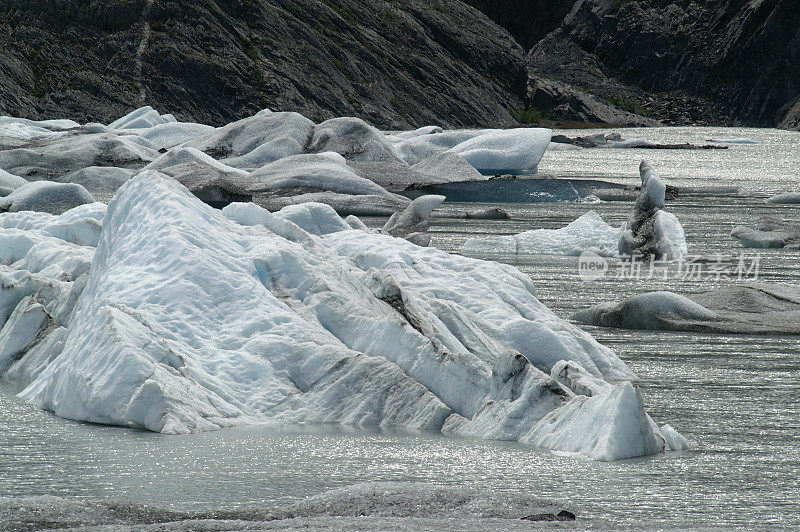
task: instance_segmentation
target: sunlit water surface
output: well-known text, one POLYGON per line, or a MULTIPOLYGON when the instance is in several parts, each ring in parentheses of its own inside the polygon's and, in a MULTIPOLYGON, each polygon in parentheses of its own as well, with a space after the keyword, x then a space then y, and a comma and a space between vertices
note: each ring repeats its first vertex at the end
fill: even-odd
MULTIPOLYGON (((723 336, 688 333, 630 331, 588 328, 600 341, 612 347, 637 372, 650 415, 660 423, 668 422, 693 442, 693 451, 607 464, 563 457, 517 444, 445 437, 441 435, 375 432, 332 427, 255 427, 184 436, 166 436, 135 430, 90 425, 63 420, 24 404, 13 395, 20 388, 13 383, 0 383, 0 496, 55 495, 67 497, 111 498, 185 511, 226 509, 273 508, 334 487, 372 480, 416 481, 474 487, 501 492, 522 491, 565 501, 579 514, 578 527, 591 527, 800 526, 800 352, 796 338, 784 336, 723 336)), ((637 161, 646 156, 673 185, 736 185, 742 194, 682 196, 667 206, 684 223, 692 255, 718 254, 736 260, 742 250, 729 236, 732 227, 770 213, 800 223, 800 207, 766 205, 764 195, 796 188, 799 134, 769 130, 663 128, 622 132, 627 136, 674 142, 702 143, 706 138, 747 136, 760 144, 735 146, 726 151, 589 150, 547 153, 540 170, 564 176, 614 178, 619 182, 635 182, 637 161)), ((685 294, 737 279, 708 280, 616 279, 614 262, 607 278, 587 284, 578 277, 575 257, 536 256, 491 258, 511 263, 533 277, 541 299, 563 318, 591 304, 649 290, 669 288, 685 294)), ((508 221, 467 221, 446 216, 477 205, 447 204, 433 226, 433 245, 456 252, 465 239, 476 234, 507 234, 540 227, 559 228, 592 208, 613 224, 623 223, 631 205, 624 203, 504 205, 514 218, 508 221)), ((798 251, 761 251, 760 281, 800 281, 798 251)))

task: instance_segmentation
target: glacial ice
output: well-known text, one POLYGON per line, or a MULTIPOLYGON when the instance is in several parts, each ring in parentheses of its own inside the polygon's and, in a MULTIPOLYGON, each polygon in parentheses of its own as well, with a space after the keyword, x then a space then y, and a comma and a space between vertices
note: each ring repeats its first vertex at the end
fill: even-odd
POLYGON ((202 124, 183 122, 166 122, 168 123, 158 124, 148 128, 137 130, 135 134, 151 143, 157 149, 169 149, 209 135, 216 129, 214 127, 202 124))
POLYGON ((733 228, 731 232, 731 236, 739 241, 744 247, 753 248, 780 248, 795 249, 800 248, 800 226, 785 222, 781 218, 770 216, 759 218, 755 228, 744 226, 738 226, 733 228))
POLYGON ((419 135, 408 138, 398 137, 389 137, 399 157, 408 164, 413 166, 433 156, 449 150, 460 144, 481 134, 481 130, 451 130, 423 135, 419 135))
POLYGON ((269 227, 271 222, 275 217, 290 221, 309 234, 320 236, 341 231, 352 230, 351 226, 339 217, 335 210, 328 205, 317 203, 307 203, 287 206, 277 212, 272 213, 252 203, 232 203, 222 209, 222 213, 230 219, 244 226, 254 226, 258 225, 269 227))
POLYGON ((410 165, 416 165, 432 157, 446 152, 459 155, 483 175, 493 175, 508 174, 512 175, 535 174, 539 163, 550 142, 551 133, 550 129, 530 128, 518 128, 506 130, 471 130, 449 131, 413 136, 409 138, 394 138, 394 145, 397 155, 410 165))
POLYGON ((258 203, 270 210, 278 210, 287 205, 308 202, 326 203, 334 207, 337 212, 361 214, 390 215, 407 207, 410 202, 407 198, 390 192, 374 182, 359 176, 348 165, 344 157, 335 152, 324 152, 316 154, 304 154, 287 157, 262 167, 253 172, 250 177, 251 183, 248 192, 258 195, 258 203))
POLYGON ((415 199, 405 210, 397 212, 391 216, 382 229, 381 233, 403 238, 420 246, 429 246, 430 238, 428 232, 432 211, 441 205, 447 198, 437 195, 426 195, 415 199))
POLYGON ((689 254, 684 231, 676 216, 664 210, 666 186, 649 163, 643 160, 640 165, 640 172, 642 183, 641 190, 637 198, 634 210, 619 240, 618 249, 620 256, 632 256, 638 254, 644 257, 654 256, 656 260, 676 260, 689 254))
POLYGON ((140 168, 158 157, 159 153, 154 147, 146 145, 147 141, 134 135, 118 135, 114 133, 66 133, 52 135, 23 146, 0 151, 0 168, 6 171, 24 178, 45 179, 54 179, 90 166, 114 166, 124 168, 140 168))
POLYGON ((303 153, 314 128, 313 122, 297 113, 289 112, 275 112, 277 113, 258 114, 218 128, 207 135, 185 144, 186 147, 195 148, 208 154, 226 164, 240 169, 250 171, 282 158, 303 153))
POLYGON ((9 211, 13 212, 24 211, 35 211, 53 214, 60 214, 80 205, 95 202, 94 198, 83 186, 73 183, 59 183, 44 181, 25 183, 7 196, 0 198, 0 211, 9 211))
POLYGON ((348 165, 344 157, 335 152, 323 152, 316 154, 304 154, 287 157, 261 167, 250 175, 255 182, 251 187, 252 191, 274 194, 284 190, 292 191, 292 195, 303 193, 328 191, 356 195, 390 195, 385 189, 374 182, 356 175, 348 165))
POLYGON ((757 142, 753 140, 748 138, 738 137, 733 137, 735 138, 730 138, 708 139, 707 142, 719 143, 726 144, 756 144, 757 142))
POLYGON ((251 195, 247 190, 253 182, 248 172, 227 165, 197 149, 189 147, 178 147, 170 150, 144 168, 144 170, 158 171, 173 178, 185 186, 200 199, 212 205, 225 204, 234 201, 243 201, 251 199, 251 195))
POLYGON ((551 130, 538 128, 519 128, 507 130, 488 131, 455 146, 449 151, 459 154, 482 174, 487 175, 495 175, 508 174, 512 175, 527 174, 535 174, 539 163, 546 150, 551 138, 551 130))
POLYGON ((602 256, 617 256, 617 246, 623 228, 615 228, 606 223, 595 211, 589 211, 563 228, 557 229, 536 229, 513 235, 469 238, 461 247, 461 252, 469 254, 546 254, 578 256, 585 251, 591 251, 602 256))
POLYGON ((800 286, 789 284, 750 283, 742 285, 727 286, 706 292, 684 296, 671 292, 653 292, 636 295, 617 303, 602 303, 574 314, 572 318, 579 322, 592 325, 632 329, 669 330, 717 333, 774 334, 800 334, 800 286))
POLYGON ((18 188, 28 183, 25 179, 7 172, 1 169, 0 170, 0 196, 6 196, 18 188))
POLYGON ((66 183, 73 183, 83 186, 90 194, 106 197, 110 197, 126 182, 134 175, 135 171, 133 170, 111 166, 89 166, 63 176, 56 179, 57 182, 66 183))
POLYGON ((647 140, 643 139, 626 139, 624 140, 612 140, 607 142, 606 145, 611 148, 649 148, 654 147, 660 144, 647 140))
POLYGON ((449 183, 467 181, 480 181, 488 179, 479 172, 465 159, 459 155, 451 152, 443 152, 432 156, 412 166, 411 169, 427 176, 426 184, 449 183))
POLYGON ((787 192, 771 196, 765 200, 769 203, 778 204, 800 204, 800 192, 787 192))
POLYGON ((413 185, 426 185, 431 178, 415 171, 399 157, 388 137, 361 119, 349 117, 341 117, 328 120, 317 125, 314 129, 307 151, 311 153, 336 152, 344 157, 351 168, 360 176, 374 182, 391 191, 402 191, 413 185))
POLYGON ((437 126, 427 126, 414 131, 384 134, 358 118, 340 117, 317 124, 297 113, 264 111, 218 128, 182 121, 147 106, 134 110, 108 125, 95 123, 79 124, 70 120, 35 121, 0 116, 0 195, 8 195, 16 186, 9 174, 31 181, 44 180, 80 184, 102 199, 109 197, 131 176, 145 168, 170 174, 215 206, 259 196, 256 201, 272 210, 307 202, 323 202, 344 214, 389 215, 407 208, 410 200, 394 194, 408 189, 486 180, 463 155, 470 157, 475 165, 509 166, 509 173, 532 173, 544 149, 539 141, 549 131, 528 129, 444 131, 437 126), (279 174, 267 190, 246 192, 254 183, 249 173, 266 182, 270 172, 279 174), (178 152, 186 159, 184 167, 170 162, 178 152), (206 155, 193 154, 191 162, 186 157, 193 149, 206 155), (331 160, 331 151, 342 157, 336 161, 331 160))
POLYGON ((132 130, 137 129, 147 129, 159 125, 177 122, 175 118, 172 114, 162 115, 150 106, 144 106, 133 111, 111 123, 107 126, 111 129, 128 129, 132 130))
POLYGON ((713 322, 719 318, 714 312, 683 296, 671 292, 661 291, 637 295, 627 299, 620 303, 602 303, 594 307, 580 311, 573 315, 573 319, 582 323, 611 327, 659 330, 672 328, 670 324, 688 321, 693 322, 713 322))
MULTIPOLYGON (((638 392, 627 382, 635 376, 613 352, 576 327, 558 318, 537 299, 529 278, 512 267, 420 247, 389 235, 353 230, 326 206, 296 206, 274 214, 254 206, 230 205, 223 214, 202 203, 174 179, 146 170, 123 185, 104 213, 96 249, 44 233, 49 224, 97 228, 102 211, 91 203, 57 217, 35 213, 0 214, 10 228, 0 229, 1 273, 17 280, 1 284, 0 297, 9 315, 0 325, 21 333, 22 350, 9 344, 2 366, 28 382, 20 397, 70 419, 145 428, 166 433, 181 433, 254 423, 319 422, 445 430, 454 433, 528 442, 550 449, 610 460, 660 452, 668 448, 659 428, 642 424, 647 418, 638 392), (562 361, 610 387, 587 398, 550 377, 552 368, 562 361), (26 214, 29 229, 20 228, 26 214)), ((418 209, 425 212, 435 200, 427 199, 418 209)))
POLYGON ((461 486, 402 481, 398 482, 366 482, 332 488, 293 502, 282 501, 255 509, 248 507, 221 512, 187 513, 114 500, 85 497, 58 497, 53 495, 0 497, 0 525, 4 530, 77 529, 154 532, 198 532, 254 530, 383 530, 459 532, 493 530, 511 530, 530 531, 540 520, 554 529, 552 521, 575 521, 574 508, 567 502, 543 498, 530 489, 505 492, 461 486))

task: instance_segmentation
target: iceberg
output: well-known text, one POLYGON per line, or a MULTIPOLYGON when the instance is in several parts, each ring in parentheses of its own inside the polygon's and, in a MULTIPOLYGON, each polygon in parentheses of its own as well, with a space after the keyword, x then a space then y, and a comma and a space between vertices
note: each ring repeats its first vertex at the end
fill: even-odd
POLYGON ((229 166, 194 148, 188 147, 180 147, 170 150, 145 167, 144 170, 156 171, 169 176, 181 183, 200 199, 213 206, 223 206, 235 201, 248 201, 252 199, 252 195, 246 190, 254 183, 248 172, 229 166))
POLYGON ((398 197, 372 181, 361 177, 354 173, 343 156, 335 152, 324 152, 317 154, 304 154, 287 157, 262 167, 250 174, 254 184, 249 188, 255 192, 277 195, 284 191, 290 191, 294 194, 325 191, 355 195, 382 195, 398 197))
POLYGON ((6 196, 18 188, 28 183, 25 179, 7 172, 1 169, 0 170, 0 196, 6 196))
POLYGON ((82 185, 71 183, 59 183, 43 181, 37 181, 20 186, 7 196, 0 198, 0 211, 36 211, 53 214, 61 214, 73 208, 81 205, 95 202, 93 197, 82 185))
POLYGON ((535 174, 541 159, 550 144, 552 130, 539 128, 517 128, 506 130, 489 129, 485 130, 467 130, 436 132, 406 137, 394 136, 393 146, 400 158, 410 165, 418 165, 427 159, 446 153, 459 155, 482 175, 514 175, 535 174))
POLYGON ((255 206, 229 206, 224 213, 205 205, 177 181, 153 171, 143 171, 123 185, 102 216, 102 227, 95 248, 44 234, 46 225, 96 221, 101 213, 88 205, 66 212, 62 221, 40 213, 0 214, 0 218, 29 216, 30 229, 1 229, 0 272, 18 280, 2 283, 0 294, 7 316, 0 323, 2 338, 18 338, 13 346, 4 339, 1 372, 21 376, 27 384, 20 397, 69 419, 149 429, 169 435, 256 423, 332 423, 424 429, 518 441, 607 461, 657 453, 669 448, 660 428, 642 424, 646 416, 637 390, 628 382, 635 377, 623 361, 581 329, 557 317, 537 299, 530 278, 510 266, 453 255, 387 235, 353 229, 325 206, 296 206, 274 214, 255 206), (563 361, 609 386, 588 397, 551 377, 552 368, 563 361))
POLYGON ((338 213, 378 215, 390 215, 406 208, 410 202, 407 198, 390 192, 374 182, 357 175, 347 163, 344 157, 335 152, 324 152, 317 154, 303 154, 284 158, 259 168, 250 175, 251 183, 247 191, 257 196, 258 203, 269 210, 278 210, 287 205, 309 202, 325 203, 331 205, 338 213))
POLYGON ((539 229, 528 231, 514 235, 470 238, 461 247, 461 252, 467 254, 545 254, 578 256, 585 251, 591 251, 602 256, 617 256, 617 247, 622 231, 621 227, 615 228, 606 223, 595 211, 590 211, 561 229, 539 229))
POLYGON ((403 238, 420 246, 424 247, 429 245, 430 239, 428 232, 432 211, 441 205, 445 200, 445 196, 427 195, 416 199, 403 211, 399 211, 391 216, 382 229, 381 233, 403 238))
POLYGON ((145 140, 134 135, 119 135, 115 133, 76 133, 52 135, 38 140, 29 142, 20 147, 0 151, 0 169, 25 178, 54 180, 71 173, 92 166, 111 166, 138 169, 159 157, 158 151, 145 140))
POLYGON ((167 122, 169 123, 160 124, 144 129, 137 130, 135 134, 149 142, 157 149, 161 150, 173 148, 187 143, 202 137, 210 135, 215 129, 214 127, 202 124, 188 122, 167 122))
POLYGON ((679 221, 674 215, 663 210, 665 205, 666 186, 649 163, 642 160, 640 167, 642 185, 633 211, 619 241, 618 249, 621 256, 641 255, 645 257, 654 256, 656 260, 676 260, 689 254, 684 231, 679 221))
POLYGON ((719 143, 726 144, 757 144, 757 142, 753 140, 748 138, 738 137, 733 137, 735 138, 730 138, 708 139, 707 142, 719 143))
POLYGON ((767 216, 769 217, 763 217, 758 220, 755 228, 740 226, 734 227, 731 232, 731 236, 739 241, 744 247, 753 248, 780 248, 795 249, 800 248, 800 226, 788 223, 777 217, 767 216))
POLYGON ((102 196, 108 199, 126 182, 136 173, 134 170, 109 166, 90 166, 76 171, 56 179, 55 182, 66 183, 73 183, 83 186, 90 194, 102 196))
POLYGON ((631 329, 666 330, 718 333, 774 334, 800 334, 800 286, 789 284, 751 283, 737 286, 729 286, 706 292, 685 296, 666 291, 645 293, 630 297, 618 303, 603 303, 576 313, 572 318, 578 322, 591 325, 631 329))
POLYGON ((800 192, 787 192, 771 196, 765 200, 769 203, 778 204, 800 204, 800 192))
POLYGON ((110 129, 124 130, 147 129, 159 125, 176 122, 175 118, 172 114, 162 115, 151 106, 143 106, 127 114, 108 125, 110 129))
POLYGON ((552 132, 548 129, 536 128, 518 128, 509 130, 487 131, 453 147, 449 151, 460 155, 483 175, 507 175, 535 174, 539 163, 545 152, 550 142, 552 132))
POLYGON ((409 137, 395 136, 389 138, 398 156, 409 165, 415 165, 438 154, 445 152, 464 142, 482 134, 482 130, 453 130, 409 137))
POLYGON ((260 113, 216 129, 209 134, 187 143, 184 147, 195 148, 230 166, 240 169, 250 171, 282 158, 303 153, 314 128, 313 122, 297 113, 289 112, 278 112, 274 113, 260 113))
MULTIPOLYGON (((310 201, 329 204, 342 214, 391 215, 406 208, 411 202, 397 193, 457 183, 485 183, 493 173, 534 174, 546 147, 549 130, 539 129, 443 131, 439 126, 426 126, 416 130, 385 134, 358 118, 338 117, 316 124, 299 113, 264 111, 218 128, 202 124, 180 121, 147 105, 126 114, 108 125, 96 123, 79 124, 72 121, 33 121, 0 116, 0 194, 7 195, 20 183, 12 184, 11 175, 31 181, 43 180, 79 184, 103 198, 110 196, 131 176, 144 169, 158 171, 174 177, 211 204, 219 206, 257 196, 260 203, 271 210, 310 201), (185 159, 181 165, 170 162, 179 155, 185 159), (267 186, 260 192, 259 183, 267 186)), ((422 190, 422 193, 437 194, 445 190, 422 190)))
POLYGON ((465 159, 457 154, 449 152, 443 152, 432 156, 412 166, 411 169, 429 177, 425 181, 426 185, 434 184, 459 182, 468 181, 482 181, 489 178, 479 172, 465 159))
POLYGON ((360 176, 374 182, 391 191, 402 191, 413 185, 424 185, 429 183, 430 177, 415 171, 405 162, 401 160, 387 136, 361 119, 349 117, 341 117, 325 121, 315 127, 307 151, 313 153, 334 152, 343 156, 351 168, 360 176))

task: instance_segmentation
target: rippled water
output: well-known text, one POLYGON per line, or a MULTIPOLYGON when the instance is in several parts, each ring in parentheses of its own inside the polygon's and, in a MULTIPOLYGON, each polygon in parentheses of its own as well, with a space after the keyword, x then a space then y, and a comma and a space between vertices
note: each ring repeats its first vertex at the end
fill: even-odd
MULTIPOLYGON (((70 497, 112 498, 186 511, 274 507, 330 488, 371 480, 415 481, 476 487, 503 492, 522 491, 565 501, 579 513, 578 526, 638 526, 683 528, 697 526, 800 526, 800 350, 795 337, 627 331, 589 328, 600 341, 614 348, 638 374, 649 412, 659 423, 668 422, 695 443, 693 451, 612 463, 567 458, 515 444, 419 434, 361 431, 330 427, 256 427, 185 436, 163 436, 147 432, 77 423, 57 418, 18 401, 14 383, 0 383, 0 496, 51 494, 70 497)), ((800 222, 800 207, 765 205, 763 195, 795 188, 798 134, 777 131, 674 128, 628 131, 626 135, 672 142, 701 142, 706 138, 747 136, 761 143, 722 151, 591 150, 547 153, 541 171, 581 177, 613 177, 622 182, 633 176, 643 155, 676 184, 737 184, 743 194, 719 196, 682 196, 667 207, 683 221, 692 254, 738 257, 739 244, 728 236, 732 227, 770 213, 800 222)), ((684 293, 700 291, 719 283, 690 280, 630 280, 611 278, 586 284, 578 278, 575 257, 524 256, 495 258, 515 265, 533 277, 541 299, 563 318, 588 305, 644 291, 667 288, 684 293)), ((504 234, 542 227, 560 227, 592 208, 615 225, 627 219, 628 203, 504 205, 514 216, 510 221, 466 221, 446 216, 477 205, 447 204, 434 225, 433 245, 453 251, 475 233, 504 234)), ((763 281, 800 281, 798 251, 762 250, 760 275, 763 281)))

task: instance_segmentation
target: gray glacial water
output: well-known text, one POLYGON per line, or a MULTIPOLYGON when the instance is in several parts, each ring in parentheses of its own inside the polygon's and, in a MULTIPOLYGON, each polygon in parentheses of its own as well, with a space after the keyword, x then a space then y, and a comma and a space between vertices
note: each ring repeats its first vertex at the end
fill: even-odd
MULTIPOLYGON (((184 436, 166 436, 140 431, 70 422, 35 409, 16 398, 17 384, 0 382, 0 497, 46 495, 85 499, 115 499, 180 511, 272 509, 328 489, 366 481, 412 481, 477 488, 497 493, 526 493, 562 501, 579 515, 578 527, 800 527, 800 350, 796 337, 626 331, 589 327, 598 340, 614 348, 637 373, 648 410, 656 422, 668 422, 693 442, 692 451, 610 463, 564 457, 517 444, 447 437, 436 434, 414 434, 329 427, 255 427, 184 436)), ((639 159, 648 158, 669 183, 681 186, 739 186, 741 194, 681 196, 666 206, 684 223, 691 254, 737 258, 743 250, 729 235, 732 227, 770 213, 800 223, 800 207, 766 205, 765 195, 795 188, 798 180, 800 134, 767 130, 662 128, 624 131, 625 136, 655 139, 665 142, 702 142, 707 138, 748 136, 760 144, 734 146, 726 151, 585 150, 546 153, 540 171, 579 178, 592 177, 633 184, 639 159)), ((690 293, 737 280, 617 279, 611 274, 596 282, 583 282, 578 275, 576 257, 536 256, 495 256, 490 258, 510 263, 532 276, 541 299, 562 317, 595 303, 660 288, 690 293)), ((529 205, 503 205, 514 217, 507 221, 462 220, 446 217, 450 213, 489 205, 446 204, 433 226, 433 245, 456 252, 464 240, 476 234, 507 234, 540 227, 560 228, 592 208, 616 226, 627 218, 629 203, 552 203, 529 205)), ((760 281, 800 282, 800 251, 761 250, 760 281)))

